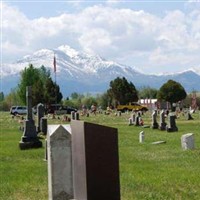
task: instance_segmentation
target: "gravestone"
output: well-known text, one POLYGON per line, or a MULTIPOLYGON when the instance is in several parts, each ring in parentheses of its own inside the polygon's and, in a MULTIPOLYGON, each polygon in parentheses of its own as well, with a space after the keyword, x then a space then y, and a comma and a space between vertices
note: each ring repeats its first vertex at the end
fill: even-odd
POLYGON ((189 134, 185 134, 181 136, 181 145, 183 150, 192 149, 196 148, 195 147, 194 142, 194 134, 192 133, 187 133, 189 134))
POLYGON ((134 124, 135 126, 139 126, 140 125, 139 121, 140 117, 141 117, 139 112, 138 112, 135 118, 134 124))
POLYGON ((47 144, 48 169, 48 185, 49 199, 54 200, 68 200, 73 198, 73 188, 72 167, 72 163, 71 140, 71 129, 70 125, 48 125, 47 144))
POLYGON ((71 113, 71 120, 75 120, 75 112, 73 110, 71 113))
POLYGON ((166 130, 166 125, 167 125, 165 121, 165 113, 163 109, 160 113, 160 122, 159 129, 162 130, 166 130))
POLYGON ((128 123, 129 126, 133 125, 133 123, 132 118, 129 118, 129 125, 128 123))
POLYGON ((152 129, 158 129, 157 116, 157 112, 155 109, 154 112, 152 114, 152 129))
POLYGON ((187 120, 193 120, 193 118, 190 113, 191 112, 187 112, 187 120))
POLYGON ((41 133, 42 132, 45 136, 47 133, 47 118, 46 117, 42 117, 40 120, 41 133))
POLYGON ((37 133, 41 132, 41 118, 44 117, 44 111, 45 113, 44 105, 40 103, 37 105, 37 120, 38 118, 37 123, 37 133))
POLYGON ((74 193, 74 199, 79 200, 87 199, 88 200, 120 200, 119 166, 118 145, 118 136, 117 129, 81 121, 72 120, 71 124, 72 132, 72 157, 73 161, 74 193))
POLYGON ((121 116, 121 111, 118 111, 118 114, 116 115, 121 116))
POLYGON ((75 120, 79 120, 79 113, 77 112, 75 112, 75 117, 74 118, 75 120))
POLYGON ((143 143, 145 138, 145 134, 144 131, 141 131, 139 134, 139 142, 142 143, 143 143))
POLYGON ((171 113, 168 115, 169 119, 169 125, 166 126, 167 133, 168 132, 174 132, 178 131, 178 129, 176 125, 176 116, 172 113, 171 113))
POLYGON ((33 118, 32 109, 32 90, 31 86, 27 86, 26 89, 26 94, 27 112, 27 116, 25 121, 25 125, 23 135, 20 142, 19 141, 19 146, 21 150, 32 148, 38 148, 42 147, 42 142, 38 139, 37 135, 36 128, 33 118))
POLYGON ((136 116, 135 112, 133 113, 132 113, 130 118, 132 118, 132 122, 134 125, 135 120, 135 116, 136 116))

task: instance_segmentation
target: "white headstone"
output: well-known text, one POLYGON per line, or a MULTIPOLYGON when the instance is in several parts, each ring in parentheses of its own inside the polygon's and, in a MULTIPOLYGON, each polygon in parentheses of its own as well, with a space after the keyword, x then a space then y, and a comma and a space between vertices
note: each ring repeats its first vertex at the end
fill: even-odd
POLYGON ((139 142, 142 143, 144 142, 145 135, 144 131, 141 131, 139 134, 139 142))
POLYGON ((48 187, 49 199, 51 200, 55 200, 64 199, 68 200, 73 198, 73 184, 72 179, 73 181, 72 172, 72 159, 71 138, 71 129, 70 125, 48 125, 47 145, 48 163, 48 187))
POLYGON ((181 145, 184 150, 190 149, 194 149, 195 148, 194 145, 194 134, 193 133, 190 133, 182 135, 181 140, 181 145))

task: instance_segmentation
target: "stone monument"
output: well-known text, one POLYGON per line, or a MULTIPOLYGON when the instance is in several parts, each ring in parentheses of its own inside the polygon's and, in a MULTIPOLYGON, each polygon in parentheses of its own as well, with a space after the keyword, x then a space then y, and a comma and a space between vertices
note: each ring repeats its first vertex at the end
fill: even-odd
POLYGON ((169 125, 166 126, 167 133, 168 132, 174 132, 178 131, 178 129, 176 125, 176 120, 175 122, 176 118, 176 115, 174 113, 170 113, 168 117, 169 117, 169 125))
POLYGON ((159 129, 162 130, 166 130, 166 125, 167 125, 165 121, 165 113, 163 109, 160 113, 160 122, 159 129))
POLYGON ((195 147, 194 142, 194 134, 193 133, 190 133, 182 135, 181 140, 181 145, 183 150, 192 149, 196 148, 195 147))
POLYGON ((152 114, 152 129, 158 129, 158 125, 159 126, 157 122, 157 112, 155 109, 154 112, 152 114))
POLYGON ((37 105, 37 133, 41 132, 41 118, 44 117, 44 111, 45 113, 44 105, 40 103, 37 105))
POLYGON ((88 200, 120 200, 120 191, 119 168, 118 143, 118 133, 117 129, 109 127, 99 125, 76 120, 71 121, 72 137, 72 154, 74 189, 74 199, 79 200, 87 199, 88 200))
POLYGON ((23 135, 20 142, 19 141, 19 146, 21 150, 25 149, 34 148, 38 148, 42 147, 42 142, 38 139, 37 135, 36 128, 33 118, 32 109, 32 90, 31 86, 27 86, 26 89, 26 94, 27 112, 27 116, 25 122, 24 130, 23 135))
POLYGON ((47 143, 48 177, 48 187, 49 199, 52 200, 69 200, 73 198, 73 188, 72 167, 72 163, 71 140, 71 129, 70 125, 48 125, 47 143))

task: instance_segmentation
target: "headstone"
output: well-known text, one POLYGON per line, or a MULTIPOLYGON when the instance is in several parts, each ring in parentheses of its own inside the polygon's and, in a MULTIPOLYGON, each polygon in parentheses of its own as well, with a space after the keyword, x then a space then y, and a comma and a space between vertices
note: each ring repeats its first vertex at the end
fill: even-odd
POLYGON ((74 199, 79 200, 87 199, 88 200, 120 200, 119 166, 118 145, 118 136, 117 129, 90 123, 79 121, 74 120, 71 122, 72 134, 72 156, 73 160, 74 194, 74 199))
POLYGON ((166 130, 166 125, 167 125, 165 121, 165 113, 163 109, 160 113, 160 122, 159 129, 162 130, 166 130))
POLYGON ((157 112, 155 109, 154 112, 152 114, 152 129, 158 129, 157 116, 157 112))
POLYGON ((77 112, 75 112, 75 117, 74 118, 75 120, 79 120, 79 113, 77 112))
POLYGON ((132 118, 129 118, 129 126, 133 125, 133 123, 132 118))
POLYGON ((38 118, 37 123, 38 123, 37 126, 37 133, 41 132, 41 122, 40 122, 42 117, 44 117, 45 109, 44 110, 44 105, 40 103, 37 105, 37 120, 38 118))
POLYGON ((72 162, 71 141, 71 130, 70 125, 48 125, 47 143, 48 161, 48 187, 49 199, 54 200, 68 200, 73 198, 73 189, 72 166, 72 162))
POLYGON ((135 116, 135 120, 134 124, 135 126, 139 126, 140 125, 139 122, 140 117, 140 113, 138 111, 136 118, 135 116))
POLYGON ((42 132, 45 136, 47 133, 47 118, 46 117, 42 117, 40 120, 41 133, 42 132))
POLYGON ((166 126, 167 133, 168 132, 174 132, 178 131, 178 129, 176 125, 176 121, 174 120, 176 120, 176 116, 172 113, 171 113, 168 115, 169 119, 169 125, 166 126))
POLYGON ((181 136, 181 145, 183 150, 192 149, 196 148, 195 147, 194 142, 194 134, 192 133, 187 133, 189 134, 185 134, 181 136))
POLYGON ((191 112, 187 112, 187 120, 193 120, 193 118, 190 113, 191 112))
POLYGON ((131 114, 132 121, 134 124, 135 120, 135 114, 136 116, 135 112, 131 114))
POLYGON ((142 143, 143 143, 145 138, 145 134, 144 131, 141 131, 139 134, 139 142, 142 143))
POLYGON ((42 142, 38 139, 37 135, 36 128, 32 115, 32 90, 31 86, 27 86, 26 89, 26 94, 27 112, 27 117, 25 121, 25 125, 23 135, 20 142, 19 141, 19 146, 21 150, 32 148, 38 148, 42 147, 42 142))
POLYGON ((71 113, 71 120, 75 120, 75 112, 73 110, 71 113))
POLYGON ((121 111, 119 111, 118 114, 118 116, 121 116, 121 111))

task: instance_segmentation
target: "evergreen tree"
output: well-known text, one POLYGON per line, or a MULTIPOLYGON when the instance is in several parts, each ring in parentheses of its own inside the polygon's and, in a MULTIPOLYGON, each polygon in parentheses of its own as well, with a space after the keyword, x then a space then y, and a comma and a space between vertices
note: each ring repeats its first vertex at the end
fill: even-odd
POLYGON ((173 80, 169 80, 164 84, 162 85, 158 92, 157 97, 160 100, 164 100, 170 103, 171 107, 172 109, 173 107, 173 103, 177 103, 177 102, 182 100, 186 98, 187 94, 185 90, 181 84, 173 80))
POLYGON ((138 96, 137 91, 135 87, 132 82, 129 83, 124 76, 123 78, 118 77, 117 78, 110 82, 110 87, 108 91, 107 91, 109 95, 113 100, 114 98, 115 104, 127 104, 128 102, 137 101, 138 101, 138 96))

